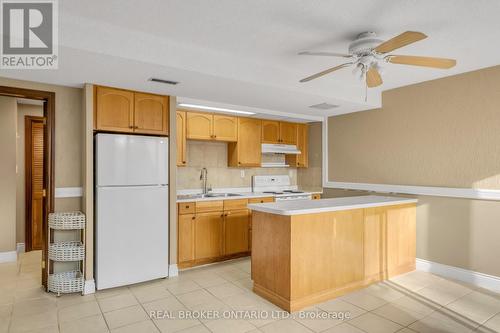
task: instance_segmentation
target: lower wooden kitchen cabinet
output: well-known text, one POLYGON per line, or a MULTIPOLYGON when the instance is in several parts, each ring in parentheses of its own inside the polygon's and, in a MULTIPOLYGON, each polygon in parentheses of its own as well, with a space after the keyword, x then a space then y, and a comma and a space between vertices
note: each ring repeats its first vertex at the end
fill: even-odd
POLYGON ((194 228, 194 259, 199 260, 213 258, 221 256, 222 252, 222 247, 221 243, 222 239, 222 224, 224 215, 223 212, 209 212, 207 213, 202 213, 196 214, 194 228))
POLYGON ((251 214, 246 207, 248 203, 248 199, 235 199, 235 200, 190 202, 178 204, 178 267, 183 268, 248 255, 251 243, 250 228, 251 214))
POLYGON ((244 210, 230 211, 224 213, 224 255, 228 255, 246 252, 249 250, 249 211, 245 208, 244 210))

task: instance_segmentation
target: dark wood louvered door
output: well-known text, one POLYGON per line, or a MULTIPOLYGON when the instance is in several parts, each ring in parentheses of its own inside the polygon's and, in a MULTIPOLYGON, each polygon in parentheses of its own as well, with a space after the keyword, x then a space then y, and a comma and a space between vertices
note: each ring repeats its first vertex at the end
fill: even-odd
POLYGON ((38 117, 26 116, 25 121, 25 152, 26 196, 26 251, 38 250, 42 249, 43 208, 45 194, 43 178, 44 174, 43 164, 44 152, 44 124, 43 117, 38 117))

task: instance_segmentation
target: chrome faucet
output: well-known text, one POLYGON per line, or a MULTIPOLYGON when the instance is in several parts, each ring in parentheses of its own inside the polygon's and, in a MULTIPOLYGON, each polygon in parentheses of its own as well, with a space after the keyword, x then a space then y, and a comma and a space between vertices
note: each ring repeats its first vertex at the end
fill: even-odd
POLYGON ((207 184, 208 176, 208 172, 206 168, 205 167, 201 169, 200 180, 202 180, 203 183, 202 188, 202 192, 203 194, 207 194, 211 189, 208 188, 207 184))

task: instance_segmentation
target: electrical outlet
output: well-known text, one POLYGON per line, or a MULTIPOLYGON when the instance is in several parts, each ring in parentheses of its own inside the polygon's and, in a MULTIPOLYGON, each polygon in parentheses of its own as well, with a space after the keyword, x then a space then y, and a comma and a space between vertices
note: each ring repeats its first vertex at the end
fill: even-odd
POLYGON ((241 178, 245 178, 245 170, 240 170, 240 176, 241 178))

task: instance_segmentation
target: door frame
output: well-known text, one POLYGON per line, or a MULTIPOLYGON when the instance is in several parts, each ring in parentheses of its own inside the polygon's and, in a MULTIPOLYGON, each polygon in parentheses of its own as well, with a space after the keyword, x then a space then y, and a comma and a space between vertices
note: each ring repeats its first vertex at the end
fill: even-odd
MULTIPOLYGON (((25 244, 26 252, 31 251, 33 246, 32 241, 32 173, 33 169, 32 160, 32 123, 37 122, 43 123, 44 117, 42 116, 24 116, 25 130, 25 142, 24 146, 25 152, 25 212, 25 244)), ((43 139, 45 140, 45 136, 43 139)))
POLYGON ((45 120, 44 137, 44 187, 46 194, 43 205, 42 236, 42 284, 47 290, 47 280, 48 276, 47 272, 48 262, 48 214, 54 212, 55 190, 55 184, 54 180, 55 170, 54 168, 55 164, 55 93, 53 92, 13 87, 4 86, 0 86, 0 95, 5 96, 39 100, 44 101, 43 106, 43 116, 45 120))

